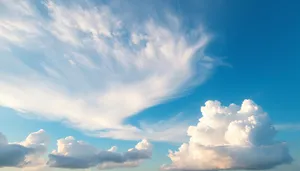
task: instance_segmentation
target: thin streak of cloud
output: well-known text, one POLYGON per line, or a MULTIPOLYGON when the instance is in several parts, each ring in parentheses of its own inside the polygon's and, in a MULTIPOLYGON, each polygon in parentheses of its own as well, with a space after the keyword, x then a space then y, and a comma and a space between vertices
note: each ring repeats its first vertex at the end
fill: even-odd
POLYGON ((286 131, 300 131, 300 123, 285 123, 283 124, 276 124, 274 125, 277 130, 286 131))

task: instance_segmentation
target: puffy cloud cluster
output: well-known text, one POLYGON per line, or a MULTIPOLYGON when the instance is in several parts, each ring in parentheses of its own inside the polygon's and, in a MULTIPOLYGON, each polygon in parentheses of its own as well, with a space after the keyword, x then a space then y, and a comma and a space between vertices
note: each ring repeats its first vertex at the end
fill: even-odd
POLYGON ((117 147, 113 146, 113 147, 107 150, 100 150, 93 146, 82 141, 78 141, 74 139, 74 138, 70 136, 63 139, 59 139, 57 142, 57 150, 54 150, 49 156, 49 160, 47 164, 51 167, 66 168, 85 168, 96 167, 99 169, 109 169, 119 167, 135 167, 139 165, 143 160, 151 158, 152 152, 152 146, 147 140, 143 140, 134 147, 123 153, 117 152, 117 147))
POLYGON ((281 164, 291 163, 292 159, 285 143, 275 141, 274 138, 276 131, 272 125, 267 113, 260 107, 251 100, 244 100, 241 106, 235 104, 231 104, 228 106, 222 106, 219 101, 207 101, 201 109, 202 115, 197 126, 190 126, 187 132, 190 137, 189 142, 182 144, 178 151, 174 152, 170 151, 169 156, 172 162, 170 165, 163 165, 162 170, 211 170, 234 169, 251 169, 255 170, 260 169, 269 169, 281 164))
POLYGON ((43 162, 42 155, 44 155, 47 151, 47 147, 49 140, 48 136, 44 130, 39 130, 39 131, 29 134, 27 138, 23 141, 19 143, 8 143, 7 139, 1 132, 0 135, 0 167, 25 167, 38 165, 42 163, 43 162))
POLYGON ((143 160, 152 158, 152 144, 145 139, 136 144, 134 148, 129 149, 125 152, 117 152, 117 147, 114 146, 107 150, 100 150, 93 146, 83 141, 78 141, 74 138, 70 136, 62 139, 57 140, 57 149, 51 152, 48 156, 48 161, 45 160, 47 151, 47 147, 49 143, 49 138, 44 130, 42 129, 36 132, 30 133, 24 141, 16 143, 9 143, 4 135, 0 132, 0 167, 32 167, 37 168, 39 167, 46 168, 50 167, 74 169, 95 167, 100 170, 105 169, 109 169, 123 167, 136 167, 140 165, 143 160))

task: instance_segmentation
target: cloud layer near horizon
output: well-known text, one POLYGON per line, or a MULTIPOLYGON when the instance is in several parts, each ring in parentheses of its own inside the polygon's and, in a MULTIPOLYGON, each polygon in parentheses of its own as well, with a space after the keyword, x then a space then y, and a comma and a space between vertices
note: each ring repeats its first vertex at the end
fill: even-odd
POLYGON ((137 143, 135 147, 129 149, 125 152, 117 152, 117 147, 114 146, 107 150, 101 150, 83 141, 78 141, 73 137, 71 136, 57 140, 57 149, 52 151, 48 156, 48 162, 44 155, 48 153, 48 147, 50 140, 45 131, 42 129, 36 132, 30 133, 24 141, 15 143, 9 143, 6 137, 0 132, 0 167, 7 167, 28 168, 42 170, 52 168, 66 168, 73 169, 92 168, 96 168, 100 170, 107 169, 130 167, 138 167, 144 160, 152 158, 152 145, 149 141, 145 139, 137 143))
POLYGON ((24 141, 17 143, 8 143, 8 141, 6 137, 0 131, 0 168, 3 167, 28 167, 43 164, 44 160, 40 157, 43 155, 47 153, 47 146, 49 142, 49 139, 44 130, 40 129, 42 130, 40 130, 36 132, 30 133, 24 141))
MULTIPOLYGON (((101 137, 107 137, 121 139, 142 139, 146 135, 154 140, 160 140, 161 135, 169 134, 175 128, 168 128, 151 132, 123 122, 125 120, 145 109, 167 100, 175 95, 179 95, 192 86, 203 82, 207 78, 218 61, 210 57, 204 55, 203 51, 209 40, 209 36, 201 29, 195 29, 187 32, 177 17, 169 14, 161 17, 159 21, 148 16, 139 20, 134 17, 124 17, 124 11, 114 11, 109 4, 94 4, 89 1, 55 1, 49 0, 16 2, 9 0, 1 0, 0 6, 0 106, 11 108, 16 110, 28 117, 39 118, 57 121, 62 121, 66 124, 101 137)), ((175 134, 162 141, 175 141, 179 139, 175 134)))
POLYGON ((150 159, 152 155, 152 146, 147 140, 143 140, 137 144, 134 148, 129 149, 127 152, 121 153, 117 152, 117 147, 113 146, 113 147, 107 150, 100 150, 93 146, 82 141, 77 141, 72 137, 67 137, 57 141, 57 150, 53 151, 49 156, 49 160, 47 163, 50 167, 67 168, 74 169, 83 168, 87 168, 96 167, 101 170, 104 169, 109 169, 121 167, 137 167, 142 161, 146 159, 150 159))
POLYGON ((260 107, 251 100, 244 100, 241 106, 231 104, 228 106, 222 106, 219 101, 208 101, 200 108, 203 116, 199 119, 199 123, 195 126, 190 126, 187 132, 190 139, 188 143, 182 144, 178 151, 174 152, 170 151, 169 156, 172 162, 170 165, 163 165, 162 170, 233 170, 237 169, 248 170, 259 170, 270 169, 282 164, 289 164, 292 160, 290 155, 286 143, 274 141, 274 138, 276 131, 270 120, 267 113, 260 107))

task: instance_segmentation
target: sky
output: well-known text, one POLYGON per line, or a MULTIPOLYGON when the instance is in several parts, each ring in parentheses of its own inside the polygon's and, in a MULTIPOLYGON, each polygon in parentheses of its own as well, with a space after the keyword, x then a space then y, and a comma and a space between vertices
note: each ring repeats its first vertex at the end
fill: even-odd
POLYGON ((300 5, 298 1, 218 0, 164 0, 127 1, 119 0, 76 0, 72 1, 52 0, 0 0, 0 171, 32 170, 67 171, 77 170, 88 171, 112 169, 118 171, 148 171, 169 170, 184 171, 253 170, 296 171, 300 170, 300 101, 298 100, 300 83, 300 5))

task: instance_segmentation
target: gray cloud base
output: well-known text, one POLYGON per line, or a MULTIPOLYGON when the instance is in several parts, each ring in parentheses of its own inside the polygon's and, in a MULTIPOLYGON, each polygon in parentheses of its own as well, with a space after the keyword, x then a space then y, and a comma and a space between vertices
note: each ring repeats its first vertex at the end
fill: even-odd
POLYGON ((100 164, 106 163, 107 162, 118 163, 122 163, 135 161, 152 158, 151 157, 151 156, 147 150, 132 150, 134 151, 129 151, 124 153, 120 153, 105 151, 103 151, 93 156, 87 157, 75 157, 65 156, 61 155, 49 154, 49 160, 47 164, 51 167, 68 168, 87 168, 94 167, 100 164))
POLYGON ((48 157, 49 159, 47 165, 51 167, 62 168, 76 169, 77 168, 87 168, 96 167, 99 169, 106 169, 120 167, 135 167, 139 165, 143 160, 151 158, 152 154, 152 146, 147 140, 143 140, 134 147, 125 152, 121 153, 116 151, 118 149, 115 146, 108 150, 100 150, 93 146, 87 143, 82 141, 78 141, 73 137, 67 137, 62 139, 57 140, 57 150, 53 151, 48 157))
POLYGON ((36 164, 39 160, 39 157, 44 154, 47 150, 46 145, 48 141, 47 135, 46 135, 44 130, 39 130, 39 131, 31 133, 23 142, 15 143, 8 143, 8 142, 5 136, 1 133, 0 134, 0 167, 21 167, 32 166, 36 164))
POLYGON ((29 148, 16 144, 8 144, 4 145, 0 145, 0 167, 21 167, 25 165, 26 165, 25 158, 28 154, 33 153, 34 153, 35 150, 31 148, 29 148))

